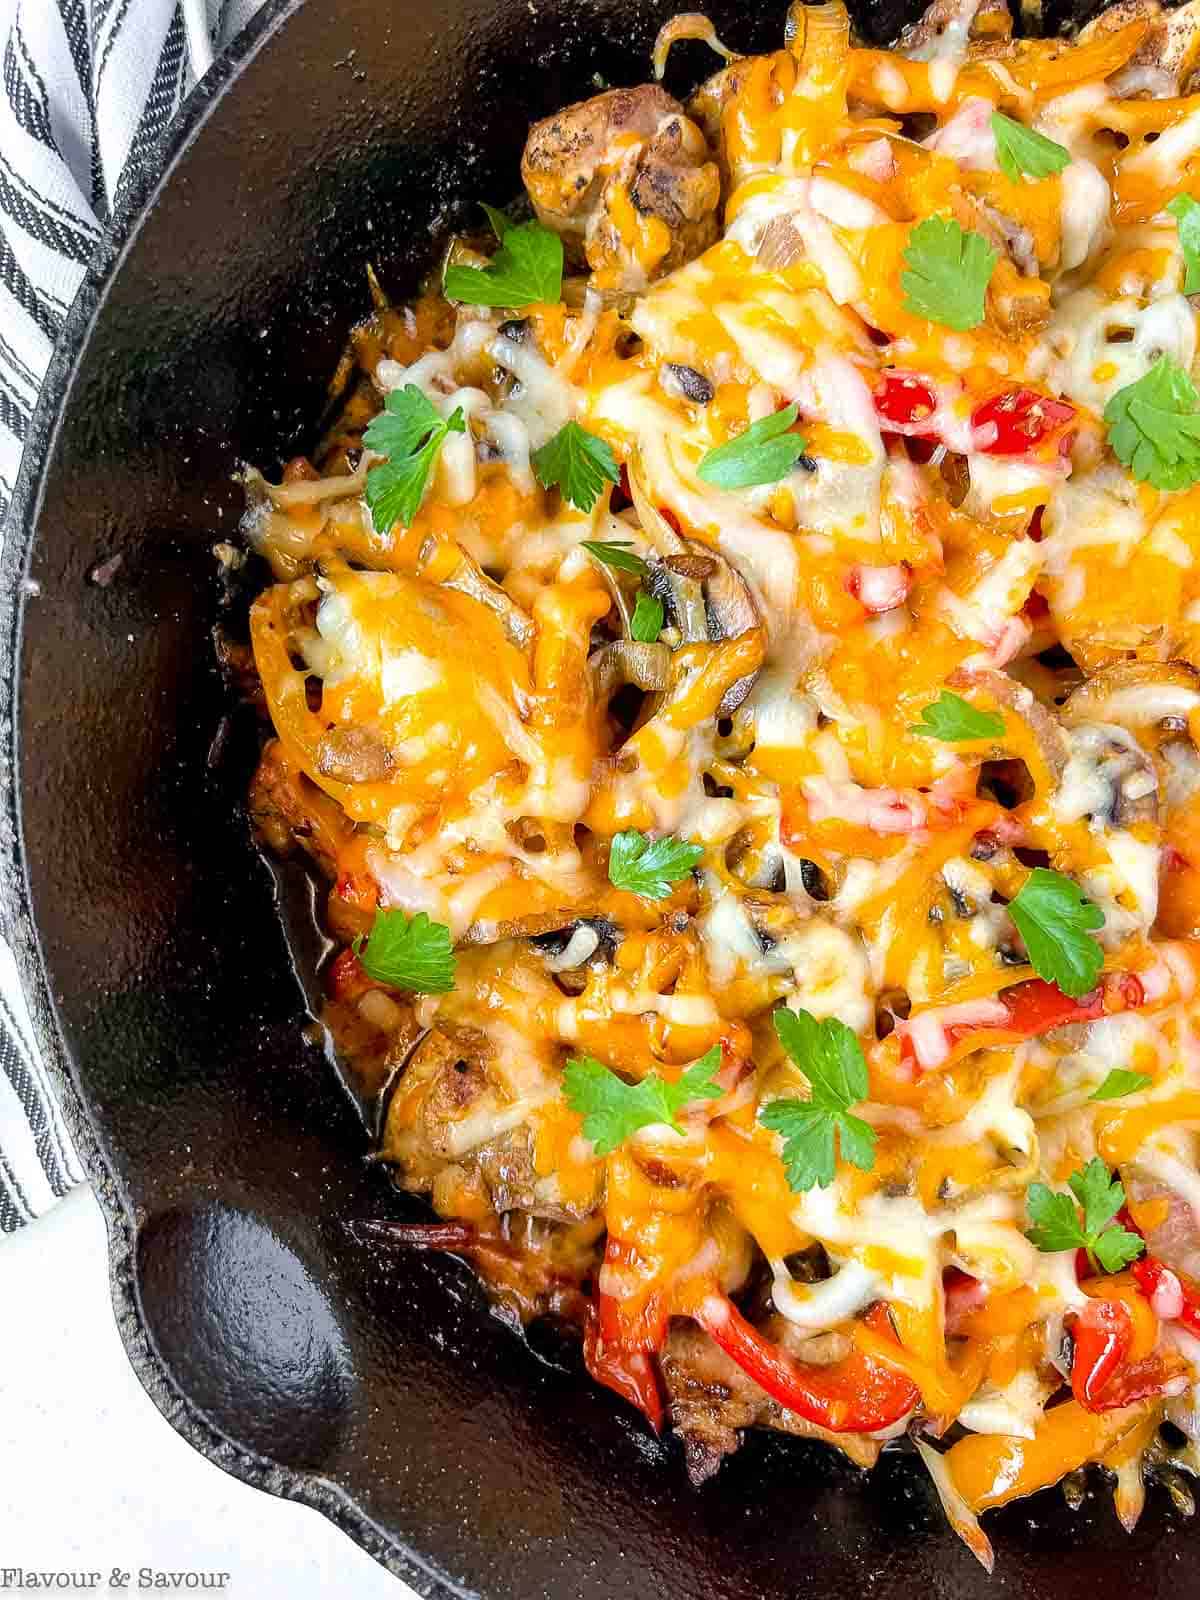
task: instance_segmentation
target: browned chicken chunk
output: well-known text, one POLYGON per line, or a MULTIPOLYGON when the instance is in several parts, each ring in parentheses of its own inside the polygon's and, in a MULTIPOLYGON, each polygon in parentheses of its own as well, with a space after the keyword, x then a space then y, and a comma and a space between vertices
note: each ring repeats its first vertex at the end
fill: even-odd
POLYGON ((522 176, 539 219, 581 249, 598 287, 632 292, 693 258, 717 239, 720 177, 703 135, 675 100, 658 86, 610 90, 537 123, 530 132, 522 162, 522 176))

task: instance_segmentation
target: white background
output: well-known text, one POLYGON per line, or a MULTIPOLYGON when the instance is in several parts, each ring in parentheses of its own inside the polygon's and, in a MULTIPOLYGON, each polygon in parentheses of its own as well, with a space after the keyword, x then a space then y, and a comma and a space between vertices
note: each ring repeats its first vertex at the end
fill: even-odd
POLYGON ((134 1574, 126 1594, 136 1594, 138 1568, 229 1572, 229 1581, 215 1592, 246 1600, 299 1600, 336 1595, 352 1600, 417 1600, 411 1588, 388 1574, 323 1517, 309 1508, 275 1499, 228 1476, 185 1443, 164 1420, 137 1381, 120 1342, 109 1296, 105 1231, 99 1207, 87 1189, 79 1189, 40 1220, 0 1240, 0 1568, 100 1571, 104 1576, 92 1593, 108 1595, 108 1576, 115 1567, 134 1574))

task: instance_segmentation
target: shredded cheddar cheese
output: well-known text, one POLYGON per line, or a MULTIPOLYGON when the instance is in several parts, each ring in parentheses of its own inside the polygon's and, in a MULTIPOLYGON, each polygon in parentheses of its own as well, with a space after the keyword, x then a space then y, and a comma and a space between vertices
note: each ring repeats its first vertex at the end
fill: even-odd
POLYGON ((955 1524, 979 1554, 976 1515, 1094 1461, 1141 1461, 1169 1402, 1195 1381, 1179 1306, 1200 1263, 1200 1047, 1194 996, 1200 964, 1200 484, 1161 488, 1116 452, 1112 404, 1163 360, 1193 374, 1198 340, 1172 198, 1200 183, 1200 95, 1191 94, 1192 31, 1138 0, 1066 41, 1013 40, 1002 7, 939 3, 892 52, 858 47, 839 4, 793 8, 785 49, 731 61, 682 108, 658 87, 608 92, 533 129, 522 169, 539 224, 566 241, 562 302, 503 309, 426 297, 375 313, 351 341, 360 386, 314 457, 272 484, 250 473, 246 535, 273 570, 250 615, 254 663, 271 728, 250 805, 269 844, 305 847, 329 883, 329 1026, 339 1047, 392 1085, 381 1152, 510 1308, 579 1321, 592 1374, 659 1420, 666 1397, 702 1463, 715 1435, 697 1420, 696 1384, 731 1359, 751 1381, 761 1423, 792 1416, 865 1461, 906 1426, 967 1429, 934 1473, 955 1524), (412 523, 379 527, 363 497, 380 455, 362 440, 369 419, 409 387, 449 420, 412 523), (667 1121, 642 1121, 610 1151, 563 1087, 567 1060, 601 1063, 611 1097, 675 1081, 711 1052, 715 1087, 667 1121), (445 926, 455 947, 453 987, 426 995, 377 974, 358 939, 391 913, 445 926), (981 313, 932 314, 911 289, 931 217, 986 270, 981 313), (861 1061, 865 1093, 832 1107, 815 1062, 785 1049, 781 1007, 861 1061), (832 1177, 816 1179, 762 1111, 783 1103, 839 1121, 832 1177), (687 844, 696 862, 654 887, 613 870, 623 836, 687 844), (545 447, 581 428, 603 479, 592 496, 546 480, 545 447), (1047 175, 1000 168, 995 111, 1057 151, 1047 175), (1097 1260, 1108 1227, 1179 1280, 1162 1292, 1097 1260), (1076 1179, 1098 1160, 1124 1200, 1097 1224, 1076 1206, 1076 1179), (1108 1316, 1124 1330, 1120 1367, 1086 1373, 1089 1327, 1108 1316), (1020 913, 1042 890, 1061 896, 1046 948, 1020 913), (1084 1242, 1046 1246, 1039 1205, 1084 1242), (638 596, 657 602, 655 637, 632 633, 638 596), (1071 952, 1092 975, 1071 984, 1071 952))

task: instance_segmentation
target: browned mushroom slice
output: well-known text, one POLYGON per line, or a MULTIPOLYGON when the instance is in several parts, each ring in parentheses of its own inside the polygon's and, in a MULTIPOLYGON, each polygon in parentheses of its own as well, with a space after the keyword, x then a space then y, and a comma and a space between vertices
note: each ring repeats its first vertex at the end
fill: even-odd
POLYGON ((656 84, 613 90, 573 105, 533 126, 522 159, 522 177, 540 221, 580 246, 592 270, 601 274, 606 288, 639 290, 648 281, 691 260, 717 238, 716 210, 720 197, 720 177, 701 130, 686 117, 680 104, 656 84), (666 239, 638 226, 632 239, 625 219, 630 205, 638 218, 658 220, 668 230, 666 239))
POLYGON ((317 748, 317 770, 323 775, 342 783, 353 784, 385 781, 393 765, 391 753, 379 736, 361 726, 345 725, 332 728, 321 739, 317 748))
POLYGON ((666 644, 640 642, 622 638, 602 646, 588 659, 594 699, 599 703, 607 702, 618 688, 631 684, 647 692, 662 692, 669 687, 671 676, 671 652, 666 644))
POLYGON ((523 650, 532 643, 535 631, 532 619, 521 607, 516 604, 502 587, 487 576, 465 552, 460 551, 458 563, 449 575, 440 579, 442 586, 464 593, 486 606, 497 615, 510 642, 523 650))
POLYGON ((1048 782, 1056 785, 1061 779, 1070 755, 1068 742, 1056 717, 1038 698, 1032 690, 1001 670, 988 667, 960 668, 947 680, 952 691, 977 687, 1024 722, 1033 738, 1043 761, 1048 782))
POLYGON ((1184 727, 1193 711, 1200 707, 1200 672, 1189 663, 1179 660, 1164 662, 1131 660, 1114 663, 1103 668, 1074 690, 1062 708, 1062 720, 1068 724, 1097 721, 1114 723, 1138 731, 1148 730, 1168 719, 1181 719, 1179 726, 1184 727))
POLYGON ((1012 17, 1005 0, 934 0, 922 16, 902 31, 896 49, 913 60, 931 60, 940 49, 960 54, 969 45, 974 46, 971 55, 982 53, 987 47, 1006 43, 1012 35, 1012 17))
POLYGON ((1170 97, 1194 92, 1196 71, 1200 58, 1200 0, 1169 8, 1153 0, 1117 0, 1085 27, 1078 36, 1081 45, 1137 21, 1148 21, 1148 30, 1127 65, 1111 81, 1115 94, 1125 99, 1170 97))
POLYGON ((1200 707, 1200 671, 1182 660, 1163 663, 1137 660, 1115 663, 1101 670, 1072 692, 1062 709, 1063 722, 1071 729, 1093 726, 1122 730, 1139 748, 1155 776, 1156 805, 1152 812, 1145 801, 1141 814, 1157 815, 1161 804, 1165 821, 1182 812, 1200 789, 1200 754, 1191 733, 1193 715, 1200 707))

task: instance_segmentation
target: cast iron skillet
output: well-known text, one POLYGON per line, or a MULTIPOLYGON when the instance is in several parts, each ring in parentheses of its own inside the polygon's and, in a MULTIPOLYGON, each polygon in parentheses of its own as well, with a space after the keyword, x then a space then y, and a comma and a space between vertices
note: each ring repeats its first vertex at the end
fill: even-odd
MULTIPOLYGON (((241 497, 230 476, 243 457, 271 467, 306 442, 347 327, 366 309, 365 263, 399 294, 411 290, 462 203, 510 198, 528 121, 591 91, 594 72, 617 84, 644 80, 649 43, 676 0, 275 0, 191 101, 159 171, 147 172, 72 314, 33 428, 0 579, 2 638, 19 665, 3 672, 3 760, 21 759, 3 808, 4 841, 29 893, 7 915, 42 1036, 109 1221, 115 1306, 133 1363, 161 1409, 195 1446, 247 1481, 317 1506, 421 1593, 601 1600, 701 1594, 715 1600, 1011 1594, 1073 1600, 1114 1579, 1143 1600, 1173 1592, 1200 1542, 1173 1529, 1160 1491, 1133 1537, 1121 1533, 1105 1493, 1073 1515, 1051 1494, 992 1519, 1001 1565, 992 1585, 950 1532, 913 1461, 889 1454, 869 1479, 823 1449, 759 1434, 702 1490, 689 1488, 676 1446, 653 1441, 630 1411, 564 1361, 542 1361, 490 1316, 468 1270, 454 1260, 382 1255, 347 1236, 345 1218, 401 1212, 382 1177, 364 1165, 364 1131, 319 1050, 302 1035, 309 953, 289 954, 272 876, 253 851, 241 803, 253 756, 253 731, 235 718, 212 750, 227 704, 208 640, 219 602, 209 547, 234 531, 241 497), (88 576, 119 554, 107 586, 88 576)), ((710 5, 721 34, 742 49, 780 42, 784 5, 710 5)), ((860 26, 882 42, 907 18, 908 0, 882 0, 858 11, 860 26)), ((676 65, 695 79, 711 61, 689 45, 676 65)))

